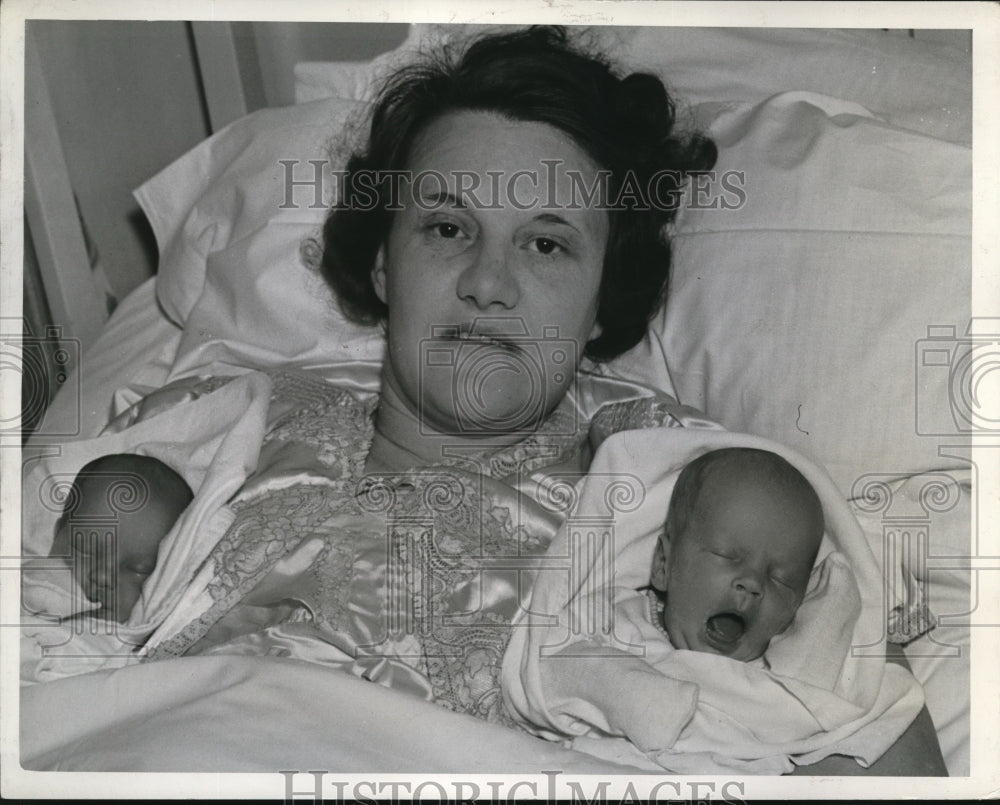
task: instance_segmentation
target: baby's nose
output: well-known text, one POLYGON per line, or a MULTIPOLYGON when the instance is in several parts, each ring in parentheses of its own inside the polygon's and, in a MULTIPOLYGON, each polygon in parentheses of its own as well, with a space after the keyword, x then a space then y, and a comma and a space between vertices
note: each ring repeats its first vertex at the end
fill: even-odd
POLYGON ((738 592, 751 597, 759 597, 762 593, 762 585, 759 579, 755 573, 748 572, 742 574, 734 580, 733 586, 738 592))

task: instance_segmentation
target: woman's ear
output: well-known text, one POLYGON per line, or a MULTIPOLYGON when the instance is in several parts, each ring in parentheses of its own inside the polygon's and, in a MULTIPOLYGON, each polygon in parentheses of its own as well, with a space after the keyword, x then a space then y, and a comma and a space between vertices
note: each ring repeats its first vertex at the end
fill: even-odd
POLYGON ((652 587, 656 590, 662 593, 667 592, 668 580, 668 566, 670 547, 669 540, 666 531, 664 530, 657 541, 654 551, 650 581, 652 587))
POLYGON ((378 248, 371 274, 372 283, 376 294, 383 304, 387 304, 387 288, 385 264, 386 263, 385 252, 385 246, 384 244, 378 248))

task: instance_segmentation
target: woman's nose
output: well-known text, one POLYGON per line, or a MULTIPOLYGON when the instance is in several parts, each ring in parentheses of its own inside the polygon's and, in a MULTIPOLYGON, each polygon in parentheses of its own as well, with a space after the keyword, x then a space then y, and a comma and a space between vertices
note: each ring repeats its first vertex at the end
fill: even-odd
POLYGON ((472 263, 463 270, 459 277, 456 290, 459 298, 470 302, 483 311, 498 307, 507 310, 515 309, 520 299, 520 288, 512 271, 505 250, 499 248, 483 248, 475 257, 472 263))

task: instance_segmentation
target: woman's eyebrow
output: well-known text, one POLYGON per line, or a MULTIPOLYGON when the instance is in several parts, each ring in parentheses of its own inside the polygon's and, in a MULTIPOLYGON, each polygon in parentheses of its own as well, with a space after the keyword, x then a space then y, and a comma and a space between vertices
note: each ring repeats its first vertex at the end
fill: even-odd
POLYGON ((549 223, 568 226, 579 233, 581 231, 574 224, 562 217, 553 213, 542 213, 532 219, 532 221, 535 222, 549 223))
POLYGON ((461 198, 448 191, 425 192, 419 191, 417 194, 417 200, 423 205, 431 205, 434 209, 446 207, 465 209, 466 205, 461 198))

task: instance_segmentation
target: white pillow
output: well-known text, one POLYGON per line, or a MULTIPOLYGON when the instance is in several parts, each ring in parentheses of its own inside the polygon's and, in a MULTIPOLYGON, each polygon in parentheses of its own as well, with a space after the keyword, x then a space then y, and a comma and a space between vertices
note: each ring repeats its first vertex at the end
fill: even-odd
POLYGON ((824 464, 848 497, 855 480, 865 473, 911 473, 966 465, 938 455, 938 444, 956 439, 918 433, 917 404, 948 416, 949 386, 948 366, 924 366, 918 359, 930 325, 954 325, 961 337, 970 318, 971 149, 883 123, 854 104, 808 93, 781 93, 763 103, 730 108, 717 116, 710 130, 721 149, 717 173, 744 172, 746 202, 738 209, 682 209, 678 220, 672 286, 666 309, 656 326, 680 400, 703 409, 731 429, 759 434, 793 446, 824 464))
POLYGON ((185 328, 170 377, 228 367, 266 368, 279 365, 315 369, 335 379, 345 376, 362 388, 374 387, 385 343, 379 329, 355 326, 344 319, 324 281, 302 256, 311 239, 317 241, 337 184, 331 172, 340 162, 336 147, 346 122, 364 113, 364 105, 350 100, 330 99, 286 108, 262 110, 236 121, 179 159, 136 191, 136 196, 152 224, 161 251, 156 296, 166 313, 185 328))

